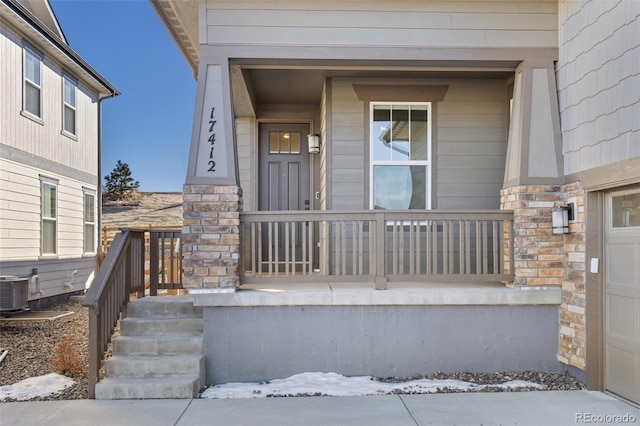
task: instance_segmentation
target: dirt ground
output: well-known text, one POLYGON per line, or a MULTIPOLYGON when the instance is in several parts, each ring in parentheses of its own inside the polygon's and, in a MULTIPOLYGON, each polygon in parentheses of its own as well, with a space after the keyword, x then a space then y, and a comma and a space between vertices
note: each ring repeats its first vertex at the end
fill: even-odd
POLYGON ((140 199, 133 203, 124 204, 114 203, 104 204, 102 210, 102 226, 111 227, 137 227, 160 226, 182 226, 183 212, 182 201, 182 193, 166 192, 139 192, 140 199))

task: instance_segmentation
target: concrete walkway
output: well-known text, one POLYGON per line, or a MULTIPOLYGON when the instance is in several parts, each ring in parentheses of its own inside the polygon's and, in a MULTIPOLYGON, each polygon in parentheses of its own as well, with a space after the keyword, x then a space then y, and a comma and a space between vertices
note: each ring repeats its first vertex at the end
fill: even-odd
POLYGON ((583 391, 542 391, 506 393, 476 393, 339 397, 312 397, 208 400, 204 399, 182 400, 132 400, 110 401, 85 400, 0 403, 0 426, 25 425, 72 426, 79 425, 151 425, 155 426, 172 425, 186 426, 199 425, 251 426, 256 425, 395 425, 535 425, 620 424, 640 425, 640 411, 633 406, 601 392, 583 391))

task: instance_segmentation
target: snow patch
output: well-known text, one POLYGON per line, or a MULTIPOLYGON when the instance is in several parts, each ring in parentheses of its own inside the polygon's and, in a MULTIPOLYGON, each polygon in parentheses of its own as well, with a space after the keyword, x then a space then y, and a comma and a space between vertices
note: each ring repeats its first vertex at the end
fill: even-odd
POLYGON ((346 377, 337 373, 328 373, 308 372, 281 379, 277 379, 264 383, 228 383, 213 386, 207 389, 201 394, 201 398, 212 399, 241 398, 258 398, 270 396, 305 395, 347 396, 370 395, 378 395, 398 393, 435 393, 444 388, 461 391, 480 391, 487 388, 542 388, 540 384, 519 380, 509 381, 501 384, 481 385, 463 381, 450 379, 443 380, 425 379, 394 383, 380 382, 369 376, 346 377))
POLYGON ((0 386, 0 402, 9 399, 22 401, 38 397, 46 397, 61 391, 76 383, 72 379, 56 373, 52 373, 41 376, 28 378, 12 385, 0 386))

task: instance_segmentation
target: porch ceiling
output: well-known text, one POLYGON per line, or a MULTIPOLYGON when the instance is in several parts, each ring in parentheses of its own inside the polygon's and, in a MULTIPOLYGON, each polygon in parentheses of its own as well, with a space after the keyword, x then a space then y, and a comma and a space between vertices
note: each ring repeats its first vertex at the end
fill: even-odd
POLYGON ((290 64, 263 62, 259 64, 242 62, 234 65, 242 69, 246 87, 250 88, 255 105, 268 104, 320 104, 325 78, 332 77, 397 79, 506 79, 513 76, 517 62, 501 62, 481 63, 477 62, 424 64, 402 64, 394 63, 389 65, 361 63, 325 65, 311 62, 290 64))

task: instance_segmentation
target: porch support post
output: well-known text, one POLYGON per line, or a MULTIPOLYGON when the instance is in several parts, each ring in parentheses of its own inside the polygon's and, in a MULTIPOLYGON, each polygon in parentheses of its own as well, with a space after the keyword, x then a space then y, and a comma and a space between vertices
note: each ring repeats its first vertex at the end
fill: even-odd
POLYGON ((556 84, 553 61, 533 62, 522 62, 515 72, 514 88, 503 189, 501 193, 501 209, 514 210, 514 246, 512 263, 515 286, 542 285, 562 285, 564 272, 564 250, 563 235, 553 235, 551 223, 551 210, 562 203, 563 163, 556 84))
POLYGON ((523 62, 518 67, 515 74, 513 98, 505 169, 504 188, 522 185, 560 184, 564 175, 558 101, 553 61, 539 63, 523 62))
POLYGON ((239 218, 242 201, 242 191, 239 185, 236 147, 228 62, 226 58, 203 58, 201 60, 187 176, 183 192, 183 229, 182 233, 184 277, 183 285, 190 294, 195 294, 224 291, 234 291, 239 284, 240 238, 239 231, 240 227, 239 218))

